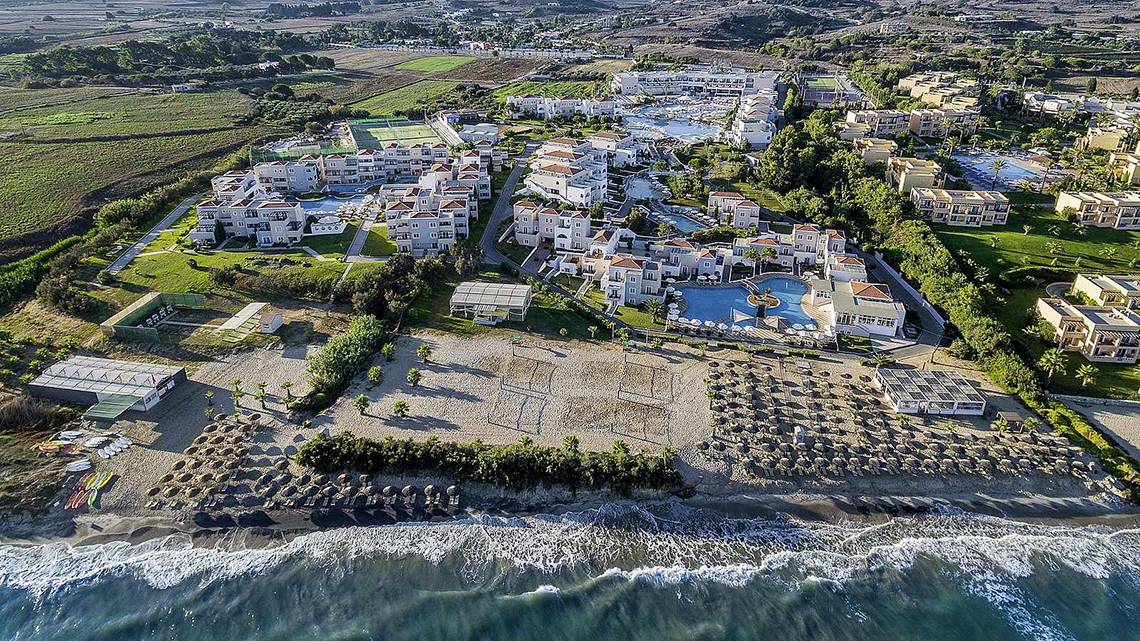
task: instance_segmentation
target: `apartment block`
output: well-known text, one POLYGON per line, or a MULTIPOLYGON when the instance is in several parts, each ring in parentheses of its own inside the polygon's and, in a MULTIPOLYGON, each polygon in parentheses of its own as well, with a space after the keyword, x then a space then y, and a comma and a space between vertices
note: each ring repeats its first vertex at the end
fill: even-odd
POLYGON ((911 133, 924 138, 944 138, 952 131, 959 131, 970 135, 977 130, 980 111, 976 109, 935 108, 933 109, 915 109, 910 113, 908 128, 911 133))
POLYGON ((811 284, 810 302, 827 316, 829 325, 838 333, 857 335, 897 336, 904 324, 906 310, 902 303, 895 301, 887 285, 855 280, 846 281, 833 278, 815 279, 811 284))
POLYGON ((743 257, 750 248, 760 252, 764 262, 795 271, 796 267, 814 266, 828 260, 829 256, 846 254, 846 239, 843 231, 831 229, 822 229, 816 224, 802 224, 794 225, 790 233, 773 232, 764 223, 758 230, 758 234, 753 237, 733 239, 732 253, 738 262, 751 265, 751 261, 743 257))
POLYGON ((1108 275, 1078 274, 1072 288, 1072 292, 1083 294, 1100 306, 1121 308, 1140 311, 1140 275, 1108 275))
POLYGON ((645 145, 629 134, 612 131, 600 131, 587 138, 587 141, 595 152, 600 153, 611 167, 626 167, 640 164, 646 149, 645 145))
POLYGON ((895 141, 876 138, 856 138, 853 142, 853 149, 863 160, 867 165, 886 163, 891 156, 898 149, 898 145, 895 141))
POLYGON ((507 98, 506 104, 517 113, 547 120, 559 117, 569 118, 575 116, 591 117, 610 116, 615 115, 615 100, 602 98, 602 99, 538 96, 527 95, 523 96, 511 96, 507 98))
POLYGON ((784 113, 777 107, 778 93, 777 89, 763 89, 756 93, 742 99, 730 128, 726 133, 726 139, 730 144, 751 149, 763 149, 768 146, 776 132, 776 124, 784 113))
POLYGON ((956 72, 927 71, 914 74, 898 81, 898 89, 909 93, 911 97, 921 99, 924 103, 936 107, 949 107, 963 109, 977 107, 980 90, 976 80, 960 77, 956 72))
POLYGON ((1065 214, 1070 209, 1074 211, 1080 224, 1125 230, 1140 229, 1140 191, 1127 191, 1125 192, 1060 192, 1054 210, 1065 214))
POLYGON ((295 161, 278 161, 257 163, 252 168, 257 180, 267 191, 281 193, 307 193, 316 191, 321 187, 320 162, 316 157, 307 156, 295 161))
POLYGON ((1112 153, 1110 156, 1110 162, 1115 172, 1122 180, 1131 185, 1140 185, 1140 145, 1137 145, 1137 152, 1128 152, 1112 153))
POLYGON ((420 257, 446 253, 453 249, 458 240, 469 235, 473 197, 469 188, 456 187, 439 189, 422 186, 405 186, 386 193, 384 216, 389 238, 396 243, 397 251, 420 257))
POLYGON ((845 124, 856 125, 862 124, 868 126, 861 137, 882 138, 893 138, 907 130, 910 125, 910 115, 907 111, 882 109, 883 110, 851 110, 846 113, 845 124))
POLYGON ((449 147, 441 142, 408 146, 398 145, 393 143, 380 150, 363 149, 351 154, 334 154, 319 156, 319 171, 321 181, 328 184, 357 184, 371 182, 392 180, 401 177, 418 176, 426 169, 436 163, 446 161, 450 155, 449 147))
POLYGON ((713 216, 722 224, 744 229, 755 227, 760 225, 762 210, 759 205, 737 192, 711 192, 708 197, 707 204, 707 212, 709 216, 713 216))
POLYGON ((1090 125, 1084 136, 1076 141, 1075 146, 1080 149, 1089 150, 1106 150, 1112 152, 1124 151, 1132 139, 1131 127, 1112 124, 1104 125, 1090 125))
POLYGON ((940 188, 944 181, 944 175, 940 166, 934 161, 905 157, 892 157, 887 160, 886 175, 886 181, 892 186, 897 188, 900 193, 909 194, 913 188, 940 188))
POLYGON ((764 89, 776 90, 779 77, 779 72, 750 72, 739 69, 725 69, 709 66, 691 66, 678 70, 634 71, 614 74, 610 84, 614 94, 663 96, 694 95, 717 97, 741 97, 753 94, 764 89))
POLYGON ((1060 298, 1043 298, 1038 300, 1036 308, 1042 319, 1054 329, 1054 342, 1060 349, 1081 353, 1088 361, 1135 364, 1140 353, 1140 314, 1133 310, 1119 307, 1074 305, 1060 298))
POLYGON ((913 188, 910 193, 910 198, 916 209, 933 222, 954 226, 977 227, 1003 225, 1007 222, 1010 205, 1008 198, 999 192, 993 191, 953 190, 925 188, 913 188))
POLYGON ((593 148, 590 142, 567 138, 556 138, 546 142, 534 155, 530 161, 530 171, 524 180, 524 185, 531 191, 541 197, 566 203, 575 207, 587 208, 595 202, 604 200, 608 180, 607 163, 604 156, 593 148))
POLYGON ((836 281, 846 282, 855 281, 867 281, 868 277, 866 265, 862 259, 852 255, 839 253, 840 254, 829 254, 824 263, 824 278, 836 281))
POLYGON ((551 242, 556 250, 567 251, 586 251, 592 239, 592 225, 589 215, 581 210, 561 210, 551 207, 541 206, 530 200, 515 202, 513 206, 514 238, 519 245, 533 247, 545 242, 551 242))
POLYGON ((301 240, 304 233, 306 217, 299 204, 286 202, 279 194, 268 191, 260 182, 253 171, 232 171, 211 179, 212 195, 197 205, 197 224, 189 233, 191 240, 204 245, 212 245, 221 240, 232 237, 251 238, 261 247, 280 245, 290 245, 301 240))

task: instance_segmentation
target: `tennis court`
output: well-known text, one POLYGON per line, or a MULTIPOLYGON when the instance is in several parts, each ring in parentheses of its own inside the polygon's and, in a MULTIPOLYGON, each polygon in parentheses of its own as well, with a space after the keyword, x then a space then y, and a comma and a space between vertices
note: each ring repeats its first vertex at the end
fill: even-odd
POLYGON ((379 148, 389 143, 396 143, 407 146, 416 145, 425 143, 430 144, 442 142, 429 125, 421 122, 413 122, 401 120, 357 120, 349 123, 352 136, 358 148, 363 149, 372 149, 379 148))

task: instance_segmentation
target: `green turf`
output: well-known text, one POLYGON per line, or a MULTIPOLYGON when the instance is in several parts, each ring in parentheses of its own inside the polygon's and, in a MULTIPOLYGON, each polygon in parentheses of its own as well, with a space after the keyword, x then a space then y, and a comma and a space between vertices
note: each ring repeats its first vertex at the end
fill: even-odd
MULTIPOLYGON (((995 282, 1001 272, 1024 265, 1051 265, 1055 257, 1058 266, 1076 271, 1075 258, 1081 258, 1079 271, 1094 273, 1135 273, 1140 262, 1140 232, 1086 227, 1083 235, 1060 215, 1053 211, 1052 198, 1015 192, 1008 194, 1013 204, 1008 224, 992 228, 962 228, 934 225, 935 232, 951 250, 961 250, 989 271, 988 281, 995 282), (1050 253, 1054 246, 1060 248, 1061 254, 1050 253), (1028 235, 1024 229, 1025 224, 1030 227, 1028 235), (991 245, 991 239, 996 239, 996 247, 991 245)), ((1068 373, 1055 377, 1050 386, 1051 390, 1062 393, 1112 396, 1118 398, 1137 398, 1140 385, 1140 366, 1102 363, 1093 363, 1099 374, 1096 384, 1088 388, 1082 387, 1073 375, 1077 367, 1089 362, 1077 354, 1068 354, 1068 373)), ((1045 296, 1043 285, 1013 289, 993 311, 1021 347, 1034 361, 1052 345, 1023 331, 1038 298, 1045 296)))
POLYGON ((449 71, 466 64, 475 60, 477 58, 470 56, 454 56, 443 55, 439 56, 430 56, 409 61, 398 64, 395 68, 403 70, 425 72, 440 72, 449 71))
POLYGON ((598 83, 591 81, 519 81, 505 85, 494 90, 493 95, 498 101, 504 102, 508 96, 523 95, 538 95, 552 97, 577 97, 584 98, 594 96, 598 90, 598 83))
POLYGON ((398 112, 411 110, 424 103, 453 90, 459 83, 454 81, 438 80, 422 80, 397 89, 382 93, 354 103, 353 107, 363 110, 375 116, 382 116, 393 115, 398 112))
POLYGON ((301 244, 310 248, 328 258, 339 259, 343 258, 357 231, 359 225, 349 222, 342 233, 329 235, 309 236, 304 237, 301 244))
POLYGON ((387 227, 385 224, 374 224, 370 229, 361 253, 366 256, 390 256, 396 252, 396 243, 388 238, 387 227))
POLYGON ((209 270, 235 264, 254 271, 275 270, 314 270, 330 277, 337 276, 344 270, 344 264, 334 261, 319 261, 303 251, 295 249, 283 250, 268 250, 192 252, 174 252, 136 258, 119 276, 124 288, 142 288, 138 291, 186 292, 215 293, 220 289, 210 281, 209 270), (286 258, 296 262, 296 266, 278 267, 269 262, 275 258, 286 258), (191 267, 189 260, 195 260, 197 267, 191 267))

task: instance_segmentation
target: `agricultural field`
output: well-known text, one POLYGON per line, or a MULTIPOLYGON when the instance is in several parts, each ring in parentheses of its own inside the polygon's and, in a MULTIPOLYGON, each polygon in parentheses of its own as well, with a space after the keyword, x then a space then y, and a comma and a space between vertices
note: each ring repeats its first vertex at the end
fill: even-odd
POLYGON ((435 80, 422 80, 412 84, 353 103, 353 107, 366 110, 371 114, 377 116, 393 115, 397 112, 413 109, 423 102, 428 101, 447 93, 454 89, 459 84, 453 81, 435 80))
POLYGON ((81 214, 86 207, 108 199, 129 195, 170 182, 187 170, 211 166, 219 157, 268 132, 265 128, 250 127, 205 133, 107 141, 38 143, 0 142, 0 152, 10 161, 9 169, 0 175, 0 202, 5 203, 0 215, 0 254, 21 255, 35 247, 83 229, 81 214))
POLYGON ((407 61, 395 65, 395 69, 429 73, 450 71, 476 60, 476 57, 468 56, 441 55, 439 56, 430 56, 407 61))
MULTIPOLYGON (((1053 266, 1074 272, 1111 273, 1135 273, 1140 262, 1140 233, 1073 225, 1053 210, 1052 197, 1033 194, 1009 193, 1012 204, 1009 222, 1001 228, 962 228, 934 225, 935 232, 952 251, 964 250, 981 266, 989 270, 985 280, 1002 285, 999 275, 1010 269, 1026 265, 1053 266)), ((1049 386, 1052 391, 1073 394, 1098 394, 1120 398, 1136 398, 1140 383, 1140 366, 1096 363, 1097 381, 1091 388, 1083 386, 1074 377, 1076 368, 1088 362, 1078 355, 1067 354, 1068 365, 1066 373, 1057 375, 1049 386)), ((1004 305, 995 309, 996 316, 1007 328, 1015 341, 1035 360, 1050 346, 1036 334, 1027 332, 1037 298, 1044 296, 1044 283, 1034 286, 1012 287, 1004 305)))
POLYGON ((627 71, 632 67, 634 61, 626 59, 600 59, 589 62, 571 65, 560 72, 565 75, 590 74, 594 74, 598 73, 609 74, 619 73, 627 71))
POLYGON ((80 140, 93 137, 144 135, 149 136, 171 132, 234 127, 237 119, 249 112, 251 100, 234 90, 181 94, 143 92, 90 97, 82 100, 69 99, 65 93, 49 106, 24 108, 0 114, 0 131, 18 131, 34 140, 80 140))
POLYGON ((508 84, 496 89, 492 93, 498 102, 504 102, 508 97, 518 95, 539 95, 553 97, 591 97, 597 94, 599 86, 598 82, 586 81, 558 81, 550 82, 521 81, 508 84))

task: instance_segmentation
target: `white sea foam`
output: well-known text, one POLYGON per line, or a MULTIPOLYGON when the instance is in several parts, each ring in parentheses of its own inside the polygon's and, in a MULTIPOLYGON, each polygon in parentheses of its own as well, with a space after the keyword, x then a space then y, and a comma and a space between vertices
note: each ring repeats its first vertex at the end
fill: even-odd
POLYGON ((188 536, 178 535, 137 544, 117 543, 78 547, 64 545, 0 546, 0 586, 42 593, 129 575, 161 590, 188 581, 211 582, 267 572, 289 560, 303 557, 315 563, 342 566, 363 558, 418 558, 434 564, 453 564, 464 578, 476 584, 505 570, 551 574, 569 568, 611 580, 617 578, 658 586, 710 583, 738 587, 760 578, 792 586, 811 580, 844 583, 878 570, 906 571, 921 557, 938 561, 960 576, 969 589, 1010 613, 1030 637, 1051 638, 1041 631, 1052 628, 1016 590, 1015 580, 1032 575, 1036 568, 1066 568, 1095 579, 1140 573, 1140 530, 1114 531, 1097 527, 1047 527, 972 515, 952 514, 895 519, 879 525, 804 523, 789 519, 731 519, 675 505, 646 507, 617 504, 573 514, 519 518, 475 517, 452 523, 424 523, 313 532, 271 548, 193 547, 188 536))

